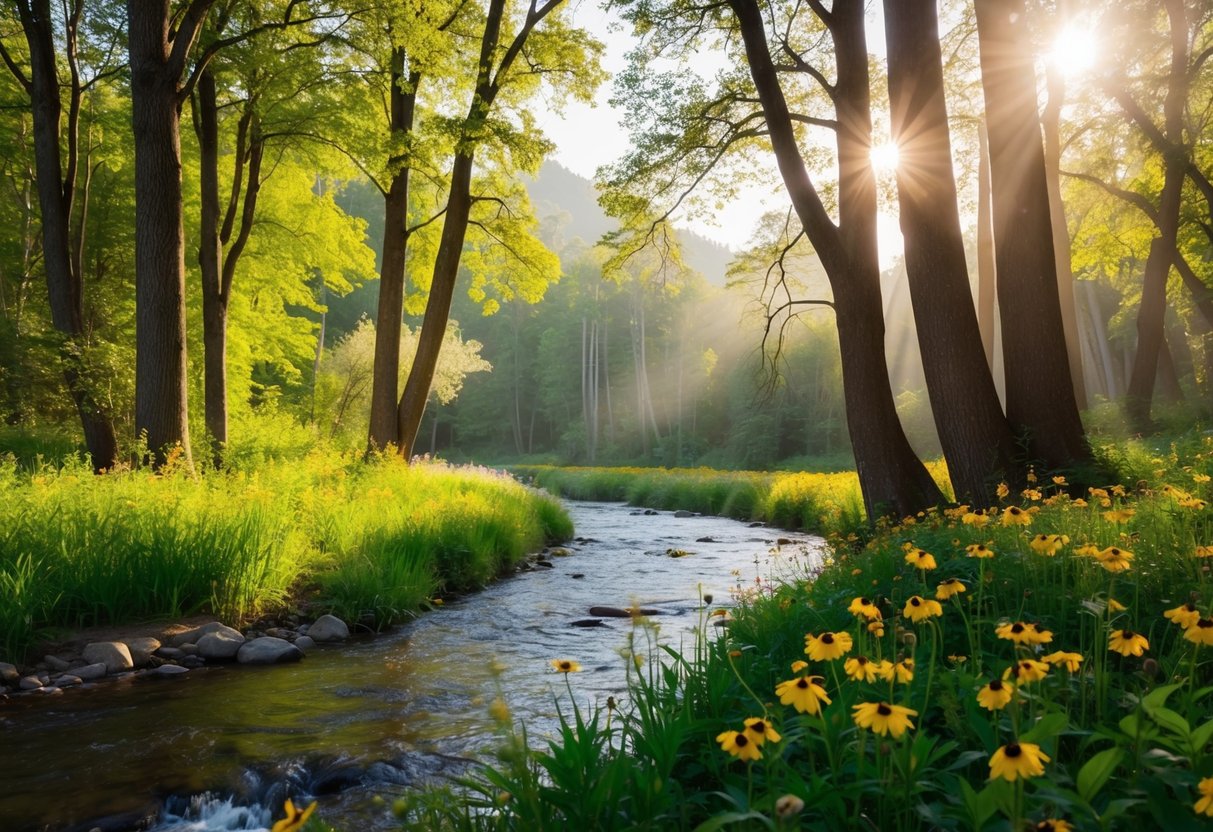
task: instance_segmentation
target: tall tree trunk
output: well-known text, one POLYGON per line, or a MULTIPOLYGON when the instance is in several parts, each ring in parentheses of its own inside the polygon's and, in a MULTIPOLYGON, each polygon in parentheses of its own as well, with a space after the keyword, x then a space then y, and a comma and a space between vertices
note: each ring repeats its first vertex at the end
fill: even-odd
POLYGON ((936 0, 884 0, 893 142, 900 148, 897 175, 901 227, 905 242, 905 259, 922 361, 934 419, 957 501, 993 505, 997 483, 1021 480, 1021 467, 1016 464, 1014 438, 1003 413, 984 354, 970 287, 958 211, 943 83, 936 0))
POLYGON ((171 4, 170 0, 128 0, 128 38, 131 74, 131 98, 135 161, 134 168, 135 190, 136 376, 135 431, 145 442, 155 464, 162 464, 171 448, 180 447, 186 464, 190 463, 188 416, 184 249, 180 139, 181 82, 185 60, 210 3, 194 2, 170 38, 171 4))
MULTIPOLYGON (((393 171, 388 191, 384 196, 385 213, 376 326, 376 336, 369 436, 369 449, 380 450, 393 443, 399 444, 397 397, 400 369, 400 339, 402 327, 406 256, 408 237, 408 211, 410 164, 405 158, 398 157, 390 161, 393 171)), ((414 71, 405 76, 406 53, 398 46, 392 52, 390 93, 391 129, 394 139, 403 142, 414 127, 416 92, 421 73, 414 71)))
POLYGON ((1091 458, 1076 402, 1060 308, 1048 194, 1036 97, 1035 73, 1025 32, 1026 12, 1022 0, 976 0, 982 78, 990 153, 996 264, 1006 389, 1006 414, 1013 428, 1025 435, 1030 455, 1049 469, 1065 469, 1088 463, 1091 458))
POLYGON ((981 123, 978 128, 979 152, 977 223, 977 262, 978 288, 976 304, 978 322, 981 333, 983 349, 990 372, 994 372, 996 272, 992 214, 992 204, 988 140, 985 124, 981 123))
POLYGON ((836 47, 838 78, 833 94, 839 123, 840 225, 835 227, 811 181, 795 137, 789 110, 771 57, 762 15, 755 0, 728 0, 738 20, 752 76, 764 113, 777 164, 795 211, 822 262, 832 286, 839 337, 848 425, 865 505, 870 521, 887 514, 910 515, 943 500, 938 488, 909 445, 895 409, 884 351, 884 324, 875 231, 875 189, 870 166, 870 123, 867 56, 861 0, 836 0, 828 21, 836 47))
POLYGON ((61 93, 49 0, 21 1, 17 5, 29 50, 30 79, 19 78, 33 103, 34 153, 41 223, 43 261, 53 325, 61 339, 59 354, 67 387, 80 418, 86 446, 96 473, 112 467, 117 457, 117 443, 111 417, 93 394, 80 353, 84 345, 83 282, 77 261, 72 256, 71 214, 78 167, 78 122, 82 93, 76 66, 75 43, 78 16, 67 21, 72 80, 66 141, 67 157, 66 171, 61 153, 62 125, 61 93))

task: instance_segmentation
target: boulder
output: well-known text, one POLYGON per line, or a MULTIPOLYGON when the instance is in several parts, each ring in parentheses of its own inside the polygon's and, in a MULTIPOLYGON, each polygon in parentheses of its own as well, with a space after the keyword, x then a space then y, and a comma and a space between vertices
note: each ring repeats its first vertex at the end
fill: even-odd
POLYGON ((179 648, 162 646, 156 651, 156 655, 167 660, 177 660, 181 658, 185 655, 184 651, 179 648))
POLYGON ((93 681, 101 678, 105 676, 107 672, 107 668, 105 664, 101 663, 95 663, 79 667, 74 669, 72 674, 84 681, 93 681))
POLYGON ((125 641, 130 653, 135 667, 144 667, 148 664, 152 656, 161 646, 161 642, 157 639, 150 637, 142 637, 129 639, 125 641))
POLYGON ((200 637, 197 643, 197 655, 208 660, 229 660, 234 659, 241 646, 245 643, 245 638, 240 632, 226 626, 225 628, 208 633, 200 637))
POLYGON ((132 669, 134 665, 130 651, 125 643, 119 642, 97 642, 88 644, 83 651, 83 658, 90 664, 100 663, 104 664, 108 673, 115 673, 132 669))
POLYGON ((170 638, 170 646, 175 647, 180 647, 186 644, 196 644, 201 637, 207 634, 223 630, 228 630, 233 629, 217 621, 214 621, 186 631, 176 634, 170 638))
POLYGON ((33 676, 28 676, 20 679, 18 687, 22 690, 35 690, 41 688, 43 685, 42 681, 37 677, 33 676))
POLYGON ((298 647, 282 639, 267 636, 254 639, 243 644, 238 650, 237 659, 241 664, 266 665, 298 661, 303 658, 303 653, 298 647))
POLYGON ((16 685, 21 678, 15 666, 11 664, 0 662, 0 683, 10 685, 16 685))
POLYGON ((316 642, 322 642, 343 640, 349 637, 349 629, 345 622, 335 616, 326 614, 319 617, 312 623, 307 632, 308 636, 316 642))
POLYGON ((64 659, 51 655, 46 655, 43 661, 49 669, 60 673, 70 668, 70 663, 64 659))
POLYGON ((316 642, 309 636, 300 636, 294 640, 295 646, 305 654, 315 648, 316 642))

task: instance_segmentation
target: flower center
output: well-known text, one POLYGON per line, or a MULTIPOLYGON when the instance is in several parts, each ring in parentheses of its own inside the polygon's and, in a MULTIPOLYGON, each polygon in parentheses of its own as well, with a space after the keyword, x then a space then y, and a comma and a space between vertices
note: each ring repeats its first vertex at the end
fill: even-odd
POLYGON ((1011 758, 1016 758, 1022 755, 1022 750, 1019 744, 1015 743, 1011 743, 1006 746, 1004 750, 1004 756, 1011 758))
POLYGON ((860 666, 865 665, 868 661, 867 657, 860 656, 855 659, 860 666))
POLYGON ((832 644, 834 641, 834 637, 832 633, 826 633, 821 636, 820 641, 825 644, 832 644))
POLYGON ((765 725, 762 721, 758 721, 748 725, 749 729, 758 734, 763 734, 765 731, 765 725))
POLYGON ((1016 634, 1021 633, 1025 629, 1024 625, 1020 623, 1016 623, 1011 627, 1011 632, 1016 634))
POLYGON ((920 600, 918 596, 914 596, 910 601, 911 605, 916 607, 920 605, 920 600))
POLYGON ((1206 619, 1202 618, 1196 623, 1199 628, 1205 629, 1213 627, 1213 619, 1206 619))
POLYGON ((1131 640, 1136 636, 1131 630, 1126 629, 1122 631, 1122 640, 1131 640))
POLYGON ((999 680, 994 680, 989 683, 989 689, 992 691, 998 691, 1002 690, 1003 686, 1002 682, 999 680))
POLYGON ((735 739, 735 743, 737 747, 743 747, 747 745, 749 741, 744 734, 739 734, 735 739))
POLYGON ((892 714, 892 710, 891 707, 884 703, 880 703, 878 706, 877 711, 878 714, 886 717, 892 714))
POLYGON ((798 688, 803 690, 808 688, 809 684, 807 680, 803 677, 798 680, 796 685, 798 688))

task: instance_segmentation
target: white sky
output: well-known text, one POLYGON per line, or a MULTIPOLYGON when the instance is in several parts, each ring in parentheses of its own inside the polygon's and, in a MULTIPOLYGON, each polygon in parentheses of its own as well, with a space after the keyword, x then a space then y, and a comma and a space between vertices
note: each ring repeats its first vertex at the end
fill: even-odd
MULTIPOLYGON (((574 102, 568 105, 563 116, 551 112, 539 117, 540 126, 557 147, 552 157, 565 167, 582 176, 592 178, 599 167, 620 158, 629 146, 629 138, 621 123, 621 115, 607 103, 612 94, 612 84, 609 80, 599 89, 594 106, 574 102)), ((770 210, 786 211, 787 202, 781 189, 772 197, 770 185, 763 183, 742 190, 737 198, 721 208, 712 220, 695 218, 677 223, 736 251, 748 246, 754 226, 763 213, 770 210)), ((624 69, 626 53, 635 41, 630 29, 615 14, 603 11, 596 0, 577 0, 572 8, 573 20, 605 43, 604 68, 612 76, 624 69)), ((882 213, 879 218, 882 267, 886 267, 903 251, 896 214, 882 213)), ((872 4, 869 22, 869 49, 879 54, 885 52, 880 4, 872 4)), ((772 182, 779 182, 772 163, 772 182)), ((712 59, 705 56, 705 66, 712 59)))

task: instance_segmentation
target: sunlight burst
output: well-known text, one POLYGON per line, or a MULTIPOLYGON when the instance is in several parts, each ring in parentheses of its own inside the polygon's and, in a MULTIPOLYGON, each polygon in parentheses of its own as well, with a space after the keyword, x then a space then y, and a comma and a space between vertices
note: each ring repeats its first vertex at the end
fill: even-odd
POLYGON ((1071 24, 1059 32, 1047 57, 1049 65, 1055 67, 1066 76, 1073 76, 1091 68, 1094 64, 1097 56, 1096 41, 1093 33, 1087 28, 1071 24))
POLYGON ((894 142, 888 142, 880 145, 874 146, 870 149, 870 157, 873 167, 877 173, 886 173, 895 171, 899 161, 899 148, 894 142))

